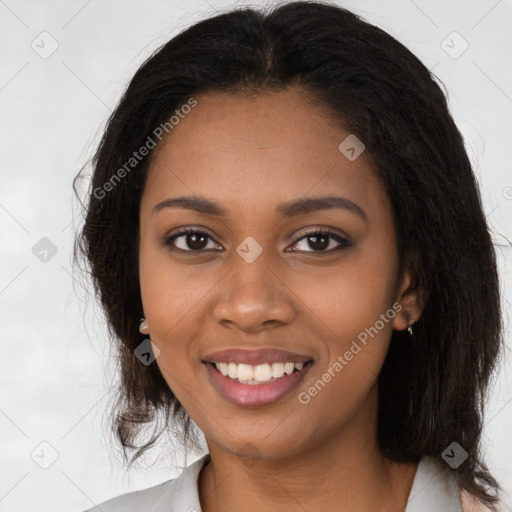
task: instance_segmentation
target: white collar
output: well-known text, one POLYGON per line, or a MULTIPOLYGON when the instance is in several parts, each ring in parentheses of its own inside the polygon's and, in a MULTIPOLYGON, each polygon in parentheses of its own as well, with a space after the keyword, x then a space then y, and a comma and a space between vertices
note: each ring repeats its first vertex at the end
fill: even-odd
POLYGON ((409 496, 405 512, 429 512, 433 511, 452 512, 461 512, 463 511, 459 495, 459 489, 451 469, 448 465, 432 457, 424 456, 420 460, 409 496))

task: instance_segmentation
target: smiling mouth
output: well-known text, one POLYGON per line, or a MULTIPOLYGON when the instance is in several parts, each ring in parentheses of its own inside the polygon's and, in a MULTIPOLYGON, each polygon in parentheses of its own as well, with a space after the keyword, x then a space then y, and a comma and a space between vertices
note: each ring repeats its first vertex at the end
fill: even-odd
POLYGON ((259 385, 272 383, 294 373, 302 371, 305 365, 311 364, 312 360, 304 362, 287 362, 265 363, 256 365, 231 363, 223 362, 207 363, 213 367, 224 376, 229 378, 239 383, 249 385, 259 385))
POLYGON ((313 365, 313 360, 306 360, 298 363, 291 362, 263 363, 255 365, 251 365, 244 363, 211 362, 203 361, 210 377, 210 381, 219 394, 225 399, 235 405, 245 407, 262 407, 272 405, 283 399, 299 386, 313 365))
POLYGON ((262 407, 274 404, 288 396, 298 387, 314 364, 315 358, 310 354, 293 352, 273 347, 246 348, 242 347, 232 347, 205 355, 201 362, 205 365, 210 382, 216 391, 225 399, 235 405, 245 407, 262 407))

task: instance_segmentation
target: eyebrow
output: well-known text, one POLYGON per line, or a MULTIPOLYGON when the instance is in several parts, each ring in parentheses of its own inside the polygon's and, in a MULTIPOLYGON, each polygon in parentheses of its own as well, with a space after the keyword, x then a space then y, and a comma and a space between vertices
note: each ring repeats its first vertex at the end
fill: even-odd
MULTIPOLYGON (((291 217, 302 215, 321 210, 334 209, 340 209, 347 210, 357 215, 367 222, 367 215, 361 207, 352 201, 346 198, 337 196, 325 196, 323 197, 303 198, 282 203, 276 207, 276 212, 283 217, 291 217)), ((192 210, 204 214, 225 217, 229 216, 229 211, 224 208, 217 202, 202 196, 183 196, 179 197, 166 199, 157 204, 152 211, 152 215, 166 208, 182 208, 192 210)))

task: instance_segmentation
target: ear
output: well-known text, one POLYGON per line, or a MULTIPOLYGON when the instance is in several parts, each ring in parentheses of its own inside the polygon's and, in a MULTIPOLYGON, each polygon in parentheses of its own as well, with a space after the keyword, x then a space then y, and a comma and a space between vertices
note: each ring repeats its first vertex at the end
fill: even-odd
POLYGON ((416 323, 422 314, 425 302, 424 292, 419 287, 412 271, 408 269, 405 269, 398 287, 398 292, 395 301, 402 305, 401 314, 395 315, 393 322, 393 328, 398 331, 402 331, 416 323))

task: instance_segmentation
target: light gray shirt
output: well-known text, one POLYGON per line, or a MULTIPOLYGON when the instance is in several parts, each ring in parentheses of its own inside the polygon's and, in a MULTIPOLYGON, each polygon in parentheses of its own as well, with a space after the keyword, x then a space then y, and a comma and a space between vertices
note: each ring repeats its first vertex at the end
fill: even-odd
MULTIPOLYGON (((201 469, 209 458, 208 453, 183 470, 179 477, 144 490, 127 493, 107 501, 89 509, 84 512, 201 512, 198 489, 198 476, 201 469)), ((439 461, 431 457, 424 456, 419 462, 408 500, 405 512, 463 512, 458 489, 450 468, 439 461)))

